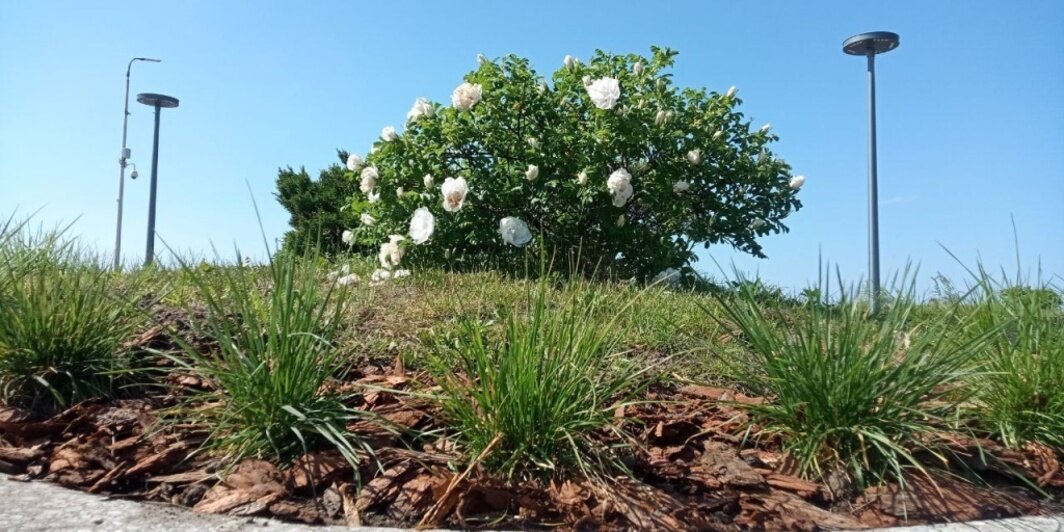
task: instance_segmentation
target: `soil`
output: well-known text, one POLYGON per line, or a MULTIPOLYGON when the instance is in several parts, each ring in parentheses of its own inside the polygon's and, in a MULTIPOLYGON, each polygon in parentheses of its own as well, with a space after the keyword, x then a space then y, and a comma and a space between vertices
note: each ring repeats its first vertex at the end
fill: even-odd
MULTIPOLYGON (((632 474, 592 480, 577 476, 509 485, 464 462, 445 436, 413 437, 399 429, 424 432, 437 428, 432 406, 401 391, 432 385, 426 376, 405 371, 401 365, 363 362, 339 386, 356 393, 355 407, 371 411, 392 424, 390 429, 362 420, 347 427, 370 444, 375 454, 364 456, 356 468, 334 451, 311 452, 284 469, 262 460, 248 459, 226 470, 220 461, 197 451, 205 438, 204 427, 159 424, 160 410, 173 406, 184 389, 206 386, 189 375, 168 371, 166 393, 120 399, 87 401, 44 419, 13 407, 0 407, 0 472, 21 479, 48 479, 69 488, 190 507, 204 513, 269 516, 303 523, 387 526, 428 526, 460 528, 699 530, 784 529, 788 530, 849 529, 1047 514, 1058 510, 1064 487, 1061 451, 1035 445, 1012 451, 990 441, 941 435, 958 460, 954 473, 978 469, 983 482, 965 480, 960 474, 910 477, 904 490, 894 483, 858 491, 843 480, 820 483, 797 477, 793 463, 770 438, 754 438, 741 404, 764 401, 727 389, 693 385, 657 387, 646 393, 648 402, 618 411, 618 424, 640 444, 626 458, 632 474)), ((129 348, 173 349, 170 332, 187 333, 178 317, 146 332, 129 348)), ((203 338, 185 338, 208 347, 203 338)))

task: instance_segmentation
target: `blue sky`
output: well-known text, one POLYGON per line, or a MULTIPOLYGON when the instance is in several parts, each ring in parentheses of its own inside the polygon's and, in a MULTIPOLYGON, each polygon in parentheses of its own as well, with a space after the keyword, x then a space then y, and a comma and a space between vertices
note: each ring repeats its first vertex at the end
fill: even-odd
MULTIPOLYGON (((400 125, 413 100, 421 96, 444 102, 481 52, 492 58, 511 53, 528 57, 542 74, 555 70, 565 54, 587 58, 597 48, 620 53, 647 52, 654 43, 680 50, 675 74, 678 84, 720 90, 737 84, 748 116, 757 124, 770 121, 781 139, 775 150, 809 180, 801 193, 805 208, 788 219, 791 233, 764 239, 768 260, 751 259, 723 247, 711 249, 698 268, 715 272, 710 256, 791 288, 817 277, 818 256, 837 264, 849 279, 866 272, 866 83, 864 59, 843 55, 840 42, 854 33, 884 29, 901 34, 902 47, 878 60, 882 269, 892 272, 912 259, 926 278, 938 271, 959 279, 964 273, 939 244, 972 263, 978 254, 990 267, 1015 265, 1014 216, 1023 263, 1064 276, 1064 53, 1059 52, 1064 2, 618 2, 214 2, 0 2, 0 217, 39 210, 38 220, 47 224, 79 218, 74 230, 103 252, 113 247, 125 64, 133 56, 162 57, 162 64, 134 64, 132 92, 163 92, 181 98, 181 107, 163 114, 157 232, 175 249, 207 252, 211 242, 264 255, 246 181, 262 210, 266 233, 271 240, 284 232, 288 218, 271 196, 278 166, 304 166, 313 173, 334 161, 336 147, 364 153, 383 125, 400 125)), ((124 250, 129 261, 142 255, 145 239, 152 118, 150 108, 131 103, 129 145, 142 177, 127 184, 124 250)))

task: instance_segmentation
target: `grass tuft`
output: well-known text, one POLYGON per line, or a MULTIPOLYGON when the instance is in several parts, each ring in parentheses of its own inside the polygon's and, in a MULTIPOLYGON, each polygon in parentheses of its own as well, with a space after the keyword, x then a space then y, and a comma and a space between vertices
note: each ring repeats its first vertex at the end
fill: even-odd
POLYGON ((1029 441, 1034 441, 1064 449, 1064 311, 1061 307, 1062 291, 1040 278, 1028 287, 1019 275, 1014 279, 1005 275, 995 278, 980 267, 976 275, 979 294, 969 327, 970 335, 981 335, 987 330, 999 331, 978 355, 984 370, 969 379, 975 391, 976 407, 973 411, 980 427, 1009 447, 1017 447, 1029 441))
POLYGON ((60 231, 28 235, 23 232, 24 225, 8 221, 0 229, 0 400, 7 404, 22 406, 47 412, 92 397, 113 395, 121 379, 131 371, 130 358, 119 352, 120 345, 131 336, 141 321, 126 292, 136 288, 128 283, 120 290, 113 281, 113 275, 98 263, 62 241, 60 231))
POLYGON ((190 404, 176 412, 179 418, 212 428, 206 446, 234 462, 247 457, 268 458, 284 464, 306 452, 324 444, 338 449, 351 463, 357 463, 356 443, 345 430, 346 421, 358 414, 344 405, 344 397, 326 386, 341 366, 341 351, 336 344, 346 292, 332 284, 323 287, 317 261, 291 254, 280 254, 266 267, 254 269, 239 265, 207 271, 184 263, 184 273, 207 309, 204 331, 219 343, 217 352, 201 353, 193 346, 183 342, 181 355, 173 358, 186 370, 208 382, 212 388, 191 398, 190 404))
POLYGON ((618 405, 631 400, 642 387, 645 369, 626 362, 617 342, 625 335, 618 324, 632 302, 616 308, 613 320, 595 321, 605 300, 593 287, 573 290, 561 302, 551 302, 549 286, 542 281, 527 294, 527 312, 511 312, 502 331, 495 335, 481 320, 464 320, 457 328, 457 333, 439 342, 429 361, 430 370, 441 389, 436 397, 449 424, 469 456, 484 456, 484 466, 507 477, 549 474, 563 470, 577 470, 589 475, 616 466, 612 453, 591 436, 595 432, 615 430, 614 413, 618 405))
MULTIPOLYGON (((779 436, 785 449, 795 458, 802 474, 817 478, 849 478, 859 486, 891 477, 902 481, 904 468, 924 469, 914 455, 914 449, 936 453, 923 437, 942 427, 964 398, 953 386, 972 374, 970 353, 980 348, 991 331, 959 341, 949 328, 928 325, 908 330, 915 289, 906 272, 887 291, 891 297, 878 316, 871 319, 857 289, 842 288, 834 302, 806 305, 806 311, 793 313, 784 325, 766 316, 780 310, 760 298, 749 283, 740 283, 736 296, 718 298, 724 316, 738 328, 750 355, 723 361, 732 379, 768 400, 765 404, 749 406, 754 423, 761 425, 765 435, 779 436)), ((819 294, 831 294, 830 281, 824 278, 814 290, 819 294)))

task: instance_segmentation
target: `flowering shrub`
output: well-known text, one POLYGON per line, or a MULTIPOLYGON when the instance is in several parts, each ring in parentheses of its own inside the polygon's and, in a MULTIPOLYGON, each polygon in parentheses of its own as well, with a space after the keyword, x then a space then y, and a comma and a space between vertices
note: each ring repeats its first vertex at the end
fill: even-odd
POLYGON ((758 237, 788 230, 781 220, 802 206, 796 195, 805 178, 791 176, 789 166, 768 149, 775 138, 768 126, 753 128, 736 109, 740 102, 734 87, 723 93, 675 87, 668 72, 677 52, 653 47, 651 57, 597 53, 588 64, 567 56, 548 84, 524 59, 511 55, 494 62, 485 59, 454 89, 449 107, 420 98, 415 101, 401 132, 387 125, 365 159, 353 153, 348 162, 349 177, 360 184, 349 207, 363 223, 351 229, 350 244, 378 249, 384 269, 415 264, 448 264, 456 268, 497 267, 514 268, 523 263, 524 247, 541 244, 547 251, 578 254, 581 269, 606 268, 617 275, 649 278, 669 268, 681 268, 694 259, 694 246, 727 243, 756 256, 763 256, 758 237))

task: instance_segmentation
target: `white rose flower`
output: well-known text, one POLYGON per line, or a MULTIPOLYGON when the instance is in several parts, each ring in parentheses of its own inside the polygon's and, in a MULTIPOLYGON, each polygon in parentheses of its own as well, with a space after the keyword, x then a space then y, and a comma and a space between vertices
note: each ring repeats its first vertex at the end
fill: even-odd
POLYGON ((765 123, 760 129, 761 132, 768 132, 771 128, 771 124, 769 123, 765 123))
POLYGON ((336 283, 342 286, 347 286, 356 283, 360 281, 360 277, 356 274, 349 274, 343 276, 336 279, 336 283))
POLYGON ((372 272, 370 279, 370 286, 377 286, 383 283, 392 277, 392 272, 386 269, 377 269, 372 272))
POLYGON ((539 146, 539 139, 534 137, 530 137, 526 139, 526 141, 532 149, 537 149, 539 146))
POLYGON ((367 194, 367 198, 370 204, 379 202, 380 197, 380 193, 378 192, 371 192, 367 194))
POLYGON ((465 199, 469 190, 465 179, 462 177, 455 178, 451 177, 446 177, 441 187, 441 193, 443 197, 443 207, 446 212, 457 212, 463 207, 465 199))
POLYGON ((626 217, 624 214, 620 214, 616 221, 616 226, 618 227, 622 227, 625 225, 626 221, 626 217))
POLYGON ((674 286, 678 284, 680 280, 680 271, 674 268, 667 268, 653 277, 651 281, 652 284, 656 284, 660 283, 671 286, 674 286))
POLYGON ((693 149, 688 152, 686 156, 687 160, 693 165, 699 165, 702 161, 702 157, 700 149, 693 149))
POLYGON ((353 153, 349 155, 346 163, 348 170, 354 172, 358 172, 365 167, 365 162, 363 158, 357 154, 353 153))
POLYGON ((655 120, 655 125, 661 125, 665 123, 667 118, 667 114, 664 110, 660 110, 656 113, 655 120))
POLYGON ((430 117, 434 115, 435 109, 432 103, 431 103, 425 98, 417 98, 417 99, 410 110, 407 115, 407 123, 410 123, 422 117, 430 117))
POLYGON ((397 198, 401 198, 405 192, 404 188, 402 187, 397 187, 396 192, 396 194, 397 198))
POLYGON ((422 244, 427 241, 432 235, 434 231, 435 218, 426 207, 421 207, 416 209, 410 221, 409 232, 412 241, 416 244, 422 244))
POLYGON ((431 188, 433 184, 434 180, 432 176, 430 174, 426 174, 423 178, 423 183, 425 188, 431 188))
POLYGON ((404 253, 402 248, 399 244, 406 237, 392 234, 388 242, 381 245, 378 258, 383 268, 390 270, 400 263, 404 253))
POLYGON ((576 180, 579 185, 585 185, 588 181, 588 174, 586 170, 582 170, 577 176, 576 180))
POLYGON ((586 90, 589 96, 596 107, 600 109, 607 110, 612 109, 617 103, 621 95, 619 83, 618 79, 606 77, 594 81, 587 85, 586 90))
POLYGON ((789 188, 796 190, 800 189, 804 184, 806 179, 805 176, 800 175, 794 177, 790 179, 789 184, 789 188))
POLYGON ((468 110, 475 106, 482 98, 482 86, 478 84, 472 84, 467 82, 463 82, 452 92, 452 104, 456 109, 463 110, 468 110))
POLYGON ((674 116, 673 110, 672 112, 671 110, 666 112, 665 116, 665 120, 666 122, 671 121, 674 116))
POLYGON ((574 57, 570 55, 566 55, 563 60, 564 67, 572 71, 576 67, 578 60, 574 58, 574 57))
POLYGON ((538 178, 539 174, 539 170, 538 165, 530 164, 527 169, 525 173, 526 178, 530 181, 534 181, 538 178))
POLYGON ((368 213, 362 213, 360 216, 360 220, 363 225, 372 227, 376 224, 376 220, 373 216, 368 213))
POLYGON ((722 130, 718 130, 713 134, 712 139, 716 140, 720 139, 723 135, 724 133, 722 130))
POLYGON ((515 217, 503 217, 499 223, 499 231, 502 238, 507 243, 516 247, 522 247, 531 241, 532 237, 531 233, 526 223, 520 219, 515 217))
POLYGON ((607 190, 611 193, 613 205, 617 207, 623 207, 635 192, 631 184, 631 175, 625 168, 620 168, 612 173, 607 180, 607 190))
POLYGON ((374 189, 375 189, 379 179, 379 172, 375 166, 369 166, 362 169, 361 174, 360 189, 363 193, 368 194, 372 193, 374 189))
POLYGON ((394 127, 392 126, 385 126, 381 131, 380 138, 386 142, 390 142, 396 140, 398 136, 394 127))
POLYGON ((354 241, 354 233, 350 230, 344 230, 342 233, 341 239, 344 244, 351 245, 354 241))
POLYGON ((737 90, 736 86, 731 86, 727 92, 726 94, 726 98, 731 98, 736 94, 737 90))
POLYGON ((680 180, 675 182, 673 186, 673 191, 676 193, 682 193, 687 192, 690 188, 690 183, 684 180, 680 180))
POLYGON ((640 60, 633 65, 632 70, 634 75, 639 76, 643 73, 644 67, 643 63, 640 60))

